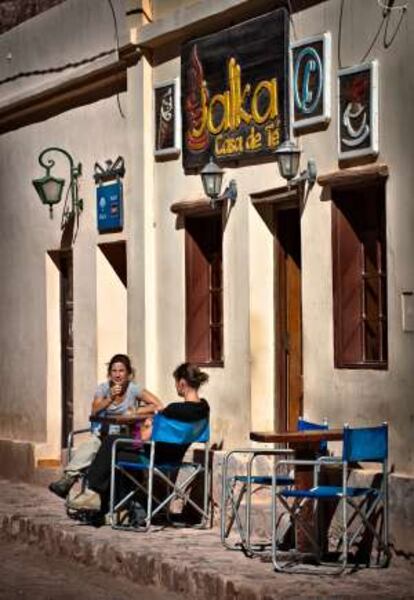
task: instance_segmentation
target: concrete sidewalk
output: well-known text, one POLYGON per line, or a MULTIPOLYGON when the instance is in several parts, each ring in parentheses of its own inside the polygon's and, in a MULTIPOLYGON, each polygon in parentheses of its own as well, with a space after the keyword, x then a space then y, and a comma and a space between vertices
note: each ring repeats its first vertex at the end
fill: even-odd
POLYGON ((394 559, 390 567, 384 570, 366 569, 339 577, 275 574, 270 563, 245 557, 242 553, 228 551, 220 546, 218 530, 180 530, 169 528, 148 533, 119 532, 106 526, 98 529, 75 522, 66 517, 62 502, 45 489, 32 485, 0 480, 0 534, 3 538, 11 538, 35 545, 45 553, 56 554, 124 576, 134 581, 178 592, 183 596, 200 600, 239 600, 314 599, 329 598, 336 599, 414 599, 414 564, 402 559, 394 559))

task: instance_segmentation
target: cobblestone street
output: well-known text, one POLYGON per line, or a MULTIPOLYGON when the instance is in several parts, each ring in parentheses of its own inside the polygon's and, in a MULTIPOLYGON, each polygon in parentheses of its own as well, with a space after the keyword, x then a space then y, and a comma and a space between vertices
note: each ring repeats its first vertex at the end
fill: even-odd
POLYGON ((149 587, 144 587, 123 577, 118 577, 102 572, 96 567, 85 566, 62 557, 51 556, 39 551, 34 543, 30 545, 4 539, 0 535, 0 600, 91 600, 95 599, 104 600, 129 600, 133 598, 138 598, 156 600, 178 600, 180 596, 174 593, 149 587))
MULTIPOLYGON (((196 598, 200 600, 246 600, 309 599, 331 598, 336 600, 349 599, 401 600, 414 598, 414 568, 412 563, 398 559, 393 560, 391 567, 384 570, 363 570, 340 577, 274 574, 270 564, 257 559, 251 560, 239 553, 227 551, 220 546, 218 530, 176 530, 169 528, 144 534, 115 531, 108 527, 97 529, 74 522, 66 517, 62 503, 45 489, 21 483, 12 483, 0 480, 0 528, 3 539, 19 541, 56 558, 61 557, 72 564, 79 563, 89 568, 100 569, 109 574, 116 574, 132 582, 155 587, 160 590, 175 592, 182 598, 196 598)), ((21 568, 27 568, 25 558, 21 568)))

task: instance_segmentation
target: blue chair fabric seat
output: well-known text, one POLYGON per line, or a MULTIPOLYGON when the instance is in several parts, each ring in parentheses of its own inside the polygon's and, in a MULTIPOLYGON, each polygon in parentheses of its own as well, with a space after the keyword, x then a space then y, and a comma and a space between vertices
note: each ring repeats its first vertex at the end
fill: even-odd
POLYGON ((367 495, 376 495, 379 491, 372 488, 346 487, 345 489, 341 486, 319 486, 306 490, 297 489, 289 490, 282 490, 279 495, 285 498, 305 498, 312 499, 337 498, 341 498, 346 495, 348 497, 355 497, 367 495))

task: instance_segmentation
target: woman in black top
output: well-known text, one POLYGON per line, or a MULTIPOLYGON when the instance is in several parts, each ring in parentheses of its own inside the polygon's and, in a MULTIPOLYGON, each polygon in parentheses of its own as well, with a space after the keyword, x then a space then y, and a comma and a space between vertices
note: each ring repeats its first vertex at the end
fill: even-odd
MULTIPOLYGON (((161 412, 165 417, 186 422, 195 422, 209 417, 210 408, 208 402, 204 399, 199 397, 198 391, 201 385, 208 381, 208 375, 200 370, 197 366, 182 362, 173 372, 177 394, 184 399, 184 402, 172 402, 161 412)), ((112 445, 117 436, 108 436, 102 444, 88 471, 88 487, 98 493, 101 498, 101 511, 106 512, 108 505, 108 501, 110 482, 111 460, 112 445)), ((157 442, 155 450, 155 463, 170 462, 180 462, 189 446, 161 442, 157 442)), ((118 453, 118 457, 123 460, 130 460, 136 458, 136 451, 130 450, 125 450, 118 453)), ((83 502, 83 498, 79 497, 70 505, 74 508, 88 508, 83 502)))

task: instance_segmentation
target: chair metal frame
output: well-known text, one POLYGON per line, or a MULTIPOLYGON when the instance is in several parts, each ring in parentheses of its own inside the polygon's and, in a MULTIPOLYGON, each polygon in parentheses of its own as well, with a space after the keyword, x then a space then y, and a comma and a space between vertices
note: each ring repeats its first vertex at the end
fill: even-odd
MULTIPOLYGON (((220 523, 220 539, 224 547, 231 550, 242 550, 246 555, 251 556, 262 552, 270 545, 270 541, 252 543, 251 538, 252 496, 264 486, 270 487, 272 483, 272 475, 253 475, 253 466, 256 459, 261 456, 275 457, 291 455, 295 451, 285 448, 238 448, 230 451, 224 457, 222 469, 222 493, 220 523), (228 477, 229 463, 234 456, 239 454, 249 455, 246 468, 246 474, 237 474, 228 477), (228 541, 229 536, 235 524, 240 541, 233 544, 228 541), (245 524, 243 525, 240 510, 244 497, 246 497, 245 514, 245 524), (235 495, 235 486, 240 483, 239 493, 235 495), (227 523, 227 512, 230 505, 231 515, 227 523)), ((278 479, 279 485, 290 485, 294 480, 288 476, 278 479)))
MULTIPOLYGON (((123 529, 146 532, 150 529, 153 518, 165 508, 169 517, 168 505, 175 499, 182 499, 192 507, 201 517, 201 522, 190 527, 202 529, 209 527, 209 507, 210 503, 209 490, 210 473, 209 466, 209 428, 207 419, 197 422, 204 424, 202 430, 192 439, 186 439, 187 444, 201 443, 204 447, 202 463, 184 461, 176 463, 155 464, 156 442, 167 442, 171 443, 171 439, 165 439, 157 433, 157 425, 162 418, 164 423, 169 422, 178 422, 156 414, 154 418, 152 440, 141 444, 141 448, 137 448, 137 442, 129 438, 119 438, 115 440, 112 447, 109 515, 111 524, 113 529, 123 529), (125 516, 120 516, 138 491, 144 492, 147 500, 146 516, 142 524, 133 524, 126 522, 125 516), (124 475, 136 487, 115 503, 116 485, 116 473, 124 475), (190 485, 201 473, 203 477, 203 506, 199 505, 190 498, 187 491, 190 485), (136 448, 139 462, 117 461, 117 453, 121 445, 124 449, 129 447, 136 448), (153 493, 155 479, 164 483, 172 491, 162 500, 157 499, 153 493), (192 472, 182 481, 178 483, 173 479, 171 474, 178 474, 178 470, 190 468, 192 472), (147 479, 147 485, 143 484, 132 472, 146 473, 147 479), (143 451, 144 446, 148 446, 150 450, 148 458, 143 451), (153 509, 154 499, 158 506, 153 509)), ((184 425, 194 426, 194 423, 184 423, 184 425)))
MULTIPOLYGON (((276 458, 294 455, 294 450, 286 448, 239 448, 227 452, 223 460, 222 473, 222 494, 220 524, 220 536, 223 546, 231 550, 242 550, 246 555, 251 556, 262 554, 269 548, 269 555, 271 551, 272 540, 268 540, 252 543, 251 539, 252 497, 261 487, 267 487, 273 491, 273 482, 276 465, 276 458), (274 457, 273 469, 271 475, 253 475, 253 469, 254 463, 259 456, 267 456, 274 457), (229 463, 236 454, 251 455, 247 462, 245 474, 236 474, 230 477, 228 475, 229 463), (240 541, 231 544, 228 539, 235 524, 240 541), (245 516, 245 525, 243 526, 240 509, 244 497, 246 497, 245 516), (227 513, 230 504, 231 518, 227 521, 227 513), (240 483, 240 490, 236 496, 235 488, 240 483)), ((297 431, 320 429, 329 429, 326 417, 322 424, 309 421, 299 416, 297 427, 297 431)), ((294 480, 288 470, 276 478, 276 487, 293 486, 294 480)), ((326 451, 326 442, 322 442, 320 448, 321 452, 326 451)))
MULTIPOLYGON (((92 430, 90 425, 85 428, 76 429, 69 432, 67 439, 67 464, 71 461, 74 450, 74 444, 76 436, 81 434, 88 433, 92 434, 92 430)), ((84 511, 81 509, 77 509, 71 508, 70 503, 70 494, 65 498, 65 503, 66 513, 69 518, 74 519, 85 520, 88 515, 88 511, 84 511)), ((81 488, 79 493, 82 494, 85 492, 86 486, 86 478, 87 474, 86 471, 80 471, 79 479, 81 488)))
POLYGON ((277 536, 277 502, 279 501, 305 535, 314 549, 314 557, 318 565, 315 571, 319 574, 323 571, 319 566, 326 567, 325 572, 329 574, 341 574, 347 567, 349 550, 360 535, 364 528, 368 528, 378 545, 378 564, 368 563, 372 567, 386 567, 390 558, 388 535, 388 427, 386 423, 378 427, 351 428, 345 425, 342 457, 321 457, 316 460, 280 460, 276 466, 272 484, 272 560, 275 570, 282 572, 312 572, 308 567, 297 563, 307 556, 295 549, 284 561, 280 560, 277 536), (314 510, 319 500, 336 500, 342 502, 342 531, 337 548, 341 548, 341 555, 334 565, 322 560, 321 551, 313 530, 300 514, 303 504, 311 500, 314 504, 314 510), (382 464, 381 484, 379 488, 352 486, 347 485, 350 464, 357 461, 382 464), (277 483, 277 469, 298 466, 313 467, 313 487, 305 490, 287 489, 279 489, 277 483), (325 464, 338 464, 342 470, 342 486, 318 485, 321 467, 325 464), (383 510, 383 527, 379 533, 369 520, 382 503, 383 510), (360 438, 367 434, 378 447, 361 449, 360 438), (348 529, 358 515, 361 521, 354 532, 349 536, 348 529), (354 510, 349 518, 348 507, 354 510), (370 500, 373 500, 369 508, 365 508, 370 500), (289 504, 289 500, 293 500, 293 504, 289 504))

